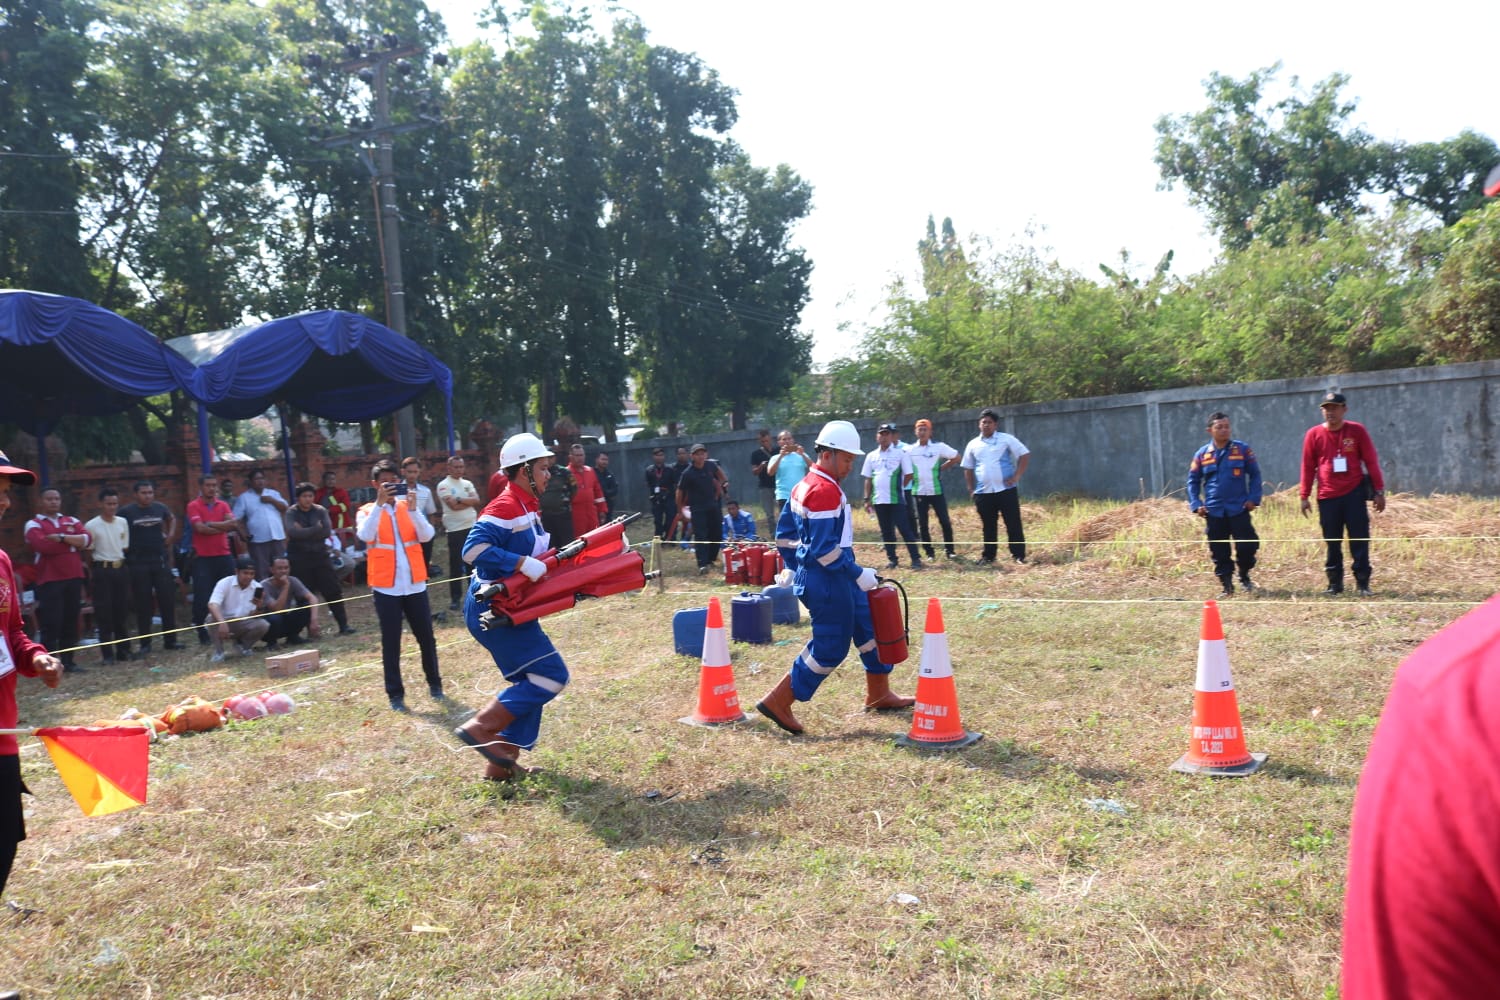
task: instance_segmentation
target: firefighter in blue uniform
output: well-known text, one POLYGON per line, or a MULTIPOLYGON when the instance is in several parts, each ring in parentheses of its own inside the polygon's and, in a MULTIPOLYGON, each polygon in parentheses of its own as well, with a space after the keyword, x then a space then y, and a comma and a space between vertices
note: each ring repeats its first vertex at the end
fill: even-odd
POLYGON ((809 612, 813 636, 794 661, 791 669, 755 707, 784 731, 800 735, 804 730, 791 711, 794 702, 810 701, 820 684, 846 657, 853 642, 865 667, 867 687, 865 710, 885 711, 909 708, 915 699, 894 695, 888 686, 892 666, 879 660, 866 592, 877 586, 876 570, 858 565, 853 548, 851 508, 839 483, 850 473, 855 458, 864 454, 856 428, 847 421, 828 422, 816 439, 816 462, 793 492, 777 523, 776 541, 784 562, 794 572, 793 589, 809 612))
POLYGON ((509 686, 498 693, 495 699, 455 731, 455 735, 486 758, 485 778, 507 782, 526 770, 518 764, 519 752, 532 749, 537 741, 543 706, 562 692, 570 677, 564 661, 536 620, 510 626, 495 621, 486 631, 478 623, 489 604, 475 598, 478 590, 519 571, 534 583, 546 574, 546 565, 538 558, 551 548, 550 536, 542 529, 539 500, 551 474, 552 452, 536 436, 522 432, 507 439, 500 452, 500 463, 509 483, 483 511, 464 542, 462 557, 474 570, 464 605, 465 620, 472 635, 491 655, 509 686))
POLYGON ((1256 564, 1259 541, 1250 516, 1262 501, 1262 480, 1256 456, 1248 444, 1232 438, 1230 419, 1224 412, 1210 414, 1207 427, 1212 440, 1197 451, 1190 464, 1187 487, 1190 510, 1203 519, 1216 575, 1222 587, 1221 598, 1234 594, 1234 577, 1237 560, 1240 585, 1247 593, 1256 590, 1249 574, 1256 564), (1231 538, 1234 542, 1235 558, 1231 558, 1231 538))

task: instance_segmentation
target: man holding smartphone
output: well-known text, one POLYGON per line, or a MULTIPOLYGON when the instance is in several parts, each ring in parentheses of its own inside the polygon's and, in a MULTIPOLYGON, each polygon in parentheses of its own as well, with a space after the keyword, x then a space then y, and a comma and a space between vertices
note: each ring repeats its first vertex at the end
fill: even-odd
POLYGON ((428 566, 422 552, 422 543, 433 539, 433 523, 419 511, 416 491, 403 481, 394 462, 384 459, 374 465, 371 476, 377 499, 361 507, 357 519, 357 536, 367 544, 367 576, 380 626, 384 685, 392 711, 406 712, 405 691, 400 666, 402 619, 409 624, 420 649, 423 673, 433 700, 445 700, 427 592, 428 566))
POLYGON ((264 618, 258 617, 263 601, 263 589, 256 579, 255 561, 247 554, 236 558, 236 573, 218 580, 208 603, 209 629, 214 648, 211 662, 222 662, 225 658, 225 642, 233 638, 241 656, 249 656, 256 643, 266 635, 271 624, 264 618))

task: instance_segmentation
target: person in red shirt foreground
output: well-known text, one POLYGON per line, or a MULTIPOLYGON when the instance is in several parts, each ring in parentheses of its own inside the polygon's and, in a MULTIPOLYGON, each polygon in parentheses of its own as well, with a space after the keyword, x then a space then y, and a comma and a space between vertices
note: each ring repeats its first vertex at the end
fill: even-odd
POLYGON ((1500 855, 1495 836, 1500 827, 1500 772, 1491 764, 1500 753, 1500 598, 1496 596, 1431 637, 1409 656, 1396 673, 1359 780, 1352 819, 1343 927, 1342 996, 1347 1000, 1384 1000, 1478 996, 1500 981, 1500 855))
POLYGON ((1373 442, 1362 424, 1344 419, 1347 403, 1344 394, 1330 391, 1324 395, 1320 404, 1324 422, 1309 429, 1303 441, 1300 484, 1301 513, 1308 517, 1313 480, 1317 482, 1318 517, 1326 549, 1327 596, 1336 596, 1344 591, 1343 536, 1347 530, 1353 571, 1360 596, 1371 596, 1369 551, 1370 521, 1367 502, 1372 499, 1377 513, 1385 510, 1384 481, 1373 442), (1364 476, 1368 475, 1372 492, 1367 498, 1364 476))
MULTIPOLYGON (((38 677, 49 687, 56 688, 64 671, 62 663, 47 652, 46 648, 28 638, 22 622, 20 594, 16 590, 14 571, 8 556, 0 550, 0 729, 16 729, 19 715, 16 694, 17 676, 38 677)), ((26 790, 21 777, 18 742, 15 735, 0 735, 0 894, 7 882, 19 843, 26 838, 20 794, 26 790)), ((12 483, 27 485, 35 483, 35 475, 30 471, 13 466, 5 454, 0 451, 0 518, 11 506, 10 488, 12 483)))

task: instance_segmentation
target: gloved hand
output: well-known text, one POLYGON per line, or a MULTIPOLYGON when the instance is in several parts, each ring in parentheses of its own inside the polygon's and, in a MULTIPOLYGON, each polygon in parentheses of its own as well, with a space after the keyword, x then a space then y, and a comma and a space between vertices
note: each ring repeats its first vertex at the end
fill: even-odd
POLYGON ((856 582, 861 590, 867 592, 873 589, 877 586, 877 575, 873 568, 866 567, 861 572, 856 582))
POLYGON ((547 572, 546 564, 539 560, 529 556, 523 558, 519 568, 521 573, 525 575, 530 581, 535 582, 542 578, 547 572))

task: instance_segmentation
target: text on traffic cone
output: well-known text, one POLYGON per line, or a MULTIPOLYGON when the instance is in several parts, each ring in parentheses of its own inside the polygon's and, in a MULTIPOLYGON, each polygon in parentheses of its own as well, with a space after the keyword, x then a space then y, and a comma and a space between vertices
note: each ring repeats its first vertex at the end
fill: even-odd
POLYGON ((706 618, 697 710, 693 714, 680 720, 685 723, 702 726, 710 726, 741 721, 747 719, 740 706, 730 659, 720 603, 717 597, 711 597, 706 618))
POLYGON ((1190 739, 1188 751, 1172 768, 1193 773, 1208 773, 1232 775, 1253 773, 1265 759, 1264 754, 1252 754, 1247 751, 1219 612, 1216 601, 1208 601, 1204 605, 1199 646, 1190 739))
POLYGON ((905 738, 897 740, 901 745, 934 748, 954 748, 966 746, 982 738, 982 734, 967 732, 961 722, 947 639, 939 599, 930 598, 921 654, 911 729, 905 738))

